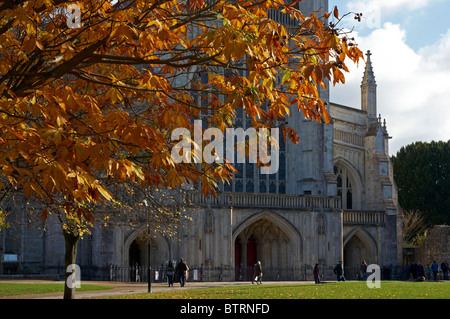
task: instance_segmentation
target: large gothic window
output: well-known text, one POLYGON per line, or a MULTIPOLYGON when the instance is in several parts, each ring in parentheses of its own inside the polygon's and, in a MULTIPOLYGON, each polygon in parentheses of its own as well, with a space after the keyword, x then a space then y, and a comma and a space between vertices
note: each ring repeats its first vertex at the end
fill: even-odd
MULTIPOLYGON (((251 163, 247 157, 244 163, 239 163, 237 159, 237 152, 234 153, 234 162, 233 166, 239 171, 233 173, 233 180, 230 181, 230 184, 224 183, 221 189, 226 192, 268 193, 275 194, 286 194, 286 144, 282 135, 280 133, 279 144, 279 167, 277 172, 272 174, 260 174, 260 167, 255 163, 251 163)), ((234 121, 234 128, 242 128, 244 131, 252 127, 252 119, 241 109, 237 109, 234 121)))
POLYGON ((347 170, 344 169, 337 166, 334 167, 334 172, 336 176, 337 180, 337 195, 341 197, 342 207, 344 209, 353 209, 353 198, 352 183, 351 179, 348 174, 347 170))
MULTIPOLYGON (((287 173, 286 150, 286 144, 283 136, 280 132, 279 145, 279 156, 278 160, 279 166, 277 172, 272 174, 263 174, 260 172, 261 168, 255 163, 251 163, 248 157, 245 159, 244 163, 238 162, 237 151, 234 152, 233 166, 238 171, 233 173, 233 179, 228 183, 222 183, 219 187, 220 191, 231 192, 264 193, 279 194, 286 194, 286 177, 287 173)), ((193 95, 195 102, 203 108, 200 116, 203 121, 202 126, 204 129, 208 127, 207 119, 212 113, 208 109, 208 104, 210 97, 208 93, 200 92, 195 92, 193 95)), ((252 127, 252 118, 248 116, 242 108, 237 108, 235 118, 233 121, 233 128, 241 128, 245 131, 252 127)), ((200 83, 205 86, 208 84, 208 72, 203 71, 194 73, 193 83, 200 83)), ((231 72, 225 71, 225 77, 232 77, 231 72)), ((224 158, 228 158, 229 155, 224 148, 224 158)), ((244 71, 239 71, 240 76, 245 75, 244 71)), ((267 106, 262 106, 263 109, 267 110, 267 106)), ((278 126, 281 124, 277 122, 276 125, 278 126)), ((197 183, 195 187, 200 187, 197 183)), ((269 154, 271 152, 269 145, 269 154)), ((245 140, 248 141, 248 136, 245 140)))

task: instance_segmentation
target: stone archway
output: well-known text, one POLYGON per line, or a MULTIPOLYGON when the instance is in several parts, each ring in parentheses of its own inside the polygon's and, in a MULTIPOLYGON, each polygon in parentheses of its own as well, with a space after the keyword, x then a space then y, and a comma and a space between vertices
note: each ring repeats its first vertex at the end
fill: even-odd
POLYGON ((373 263, 377 263, 377 246, 375 241, 365 230, 360 227, 357 227, 347 235, 344 241, 344 266, 347 271, 346 275, 347 279, 356 279, 356 275, 363 260, 364 260, 369 264, 373 263))
POLYGON ((277 269, 285 269, 288 267, 299 266, 301 258, 301 237, 295 228, 286 220, 277 214, 271 213, 258 213, 253 215, 235 228, 233 235, 235 266, 237 267, 236 276, 236 280, 250 280, 253 273, 253 266, 258 259, 262 262, 264 275, 265 279, 274 279, 278 276, 277 269), (245 272, 241 271, 245 268, 245 272))
MULTIPOLYGON (((147 228, 143 227, 136 230, 129 235, 124 244, 123 265, 128 266, 134 265, 147 266, 148 264, 148 241, 147 228)), ((165 264, 170 257, 168 244, 160 234, 150 237, 151 248, 150 252, 150 262, 152 267, 158 267, 165 264)))

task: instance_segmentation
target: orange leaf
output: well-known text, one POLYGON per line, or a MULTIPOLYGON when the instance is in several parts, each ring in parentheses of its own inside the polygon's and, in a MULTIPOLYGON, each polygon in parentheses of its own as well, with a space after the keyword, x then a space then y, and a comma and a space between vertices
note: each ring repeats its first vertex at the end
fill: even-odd
POLYGON ((45 211, 43 211, 40 219, 43 220, 45 220, 46 219, 48 215, 48 211, 46 207, 44 210, 45 211))

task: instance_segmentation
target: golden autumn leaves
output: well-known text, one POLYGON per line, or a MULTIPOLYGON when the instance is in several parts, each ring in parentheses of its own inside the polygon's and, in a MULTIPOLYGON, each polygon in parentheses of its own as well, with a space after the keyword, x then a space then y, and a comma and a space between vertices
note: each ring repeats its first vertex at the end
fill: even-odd
MULTIPOLYGON (((80 7, 81 27, 68 29, 64 9, 68 1, 39 0, 15 2, 8 1, 0 5, 0 169, 5 178, 2 187, 22 187, 25 196, 35 195, 48 202, 58 202, 67 209, 80 209, 85 202, 95 203, 114 199, 102 181, 109 178, 122 183, 131 180, 143 185, 176 188, 185 183, 201 182, 203 192, 215 193, 215 185, 230 178, 233 170, 231 165, 175 163, 170 156, 174 143, 170 138, 171 131, 180 126, 192 130, 193 120, 205 117, 209 127, 224 129, 232 126, 237 109, 243 109, 252 120, 254 128, 271 127, 277 121, 283 121, 295 108, 311 120, 330 122, 329 115, 319 95, 319 87, 325 88, 329 79, 334 83, 344 82, 345 60, 356 62, 363 56, 358 48, 343 40, 336 28, 330 28, 326 21, 331 14, 324 12, 305 17, 296 7, 296 2, 289 4, 278 1, 204 1, 200 0, 184 1, 69 1, 80 7), (280 10, 294 21, 289 27, 281 25, 270 16, 270 9, 280 10)), ((292 129, 283 125, 282 135, 297 143, 298 138, 292 129)), ((88 218, 89 212, 82 211, 80 216, 88 218)), ((334 11, 337 20, 340 13, 334 11)))

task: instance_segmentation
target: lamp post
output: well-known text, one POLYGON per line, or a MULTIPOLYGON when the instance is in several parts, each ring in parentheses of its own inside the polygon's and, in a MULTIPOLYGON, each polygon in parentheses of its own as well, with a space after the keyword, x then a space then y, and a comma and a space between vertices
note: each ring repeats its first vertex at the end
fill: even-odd
POLYGON ((151 245, 150 232, 150 228, 149 224, 147 225, 148 231, 148 293, 150 293, 152 292, 151 281, 151 245))
MULTIPOLYGON (((150 223, 149 212, 147 208, 147 223, 148 243, 148 265, 147 269, 148 285, 148 293, 150 293, 152 292, 151 281, 151 238, 150 223)), ((143 200, 145 206, 148 207, 148 204, 146 200, 144 198, 144 202, 143 200)))

